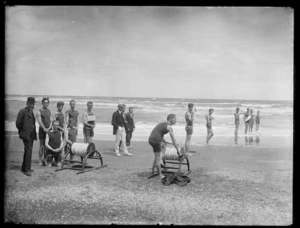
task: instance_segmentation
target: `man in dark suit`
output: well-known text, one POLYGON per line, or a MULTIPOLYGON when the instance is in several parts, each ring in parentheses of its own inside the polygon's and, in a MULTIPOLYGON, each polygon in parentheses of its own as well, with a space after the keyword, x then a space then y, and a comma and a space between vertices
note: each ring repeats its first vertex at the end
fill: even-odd
POLYGON ((116 135, 115 144, 115 150, 116 156, 121 156, 120 152, 119 151, 120 146, 119 145, 121 140, 123 146, 125 155, 127 155, 129 156, 133 154, 129 153, 125 144, 126 140, 125 131, 125 120, 122 113, 124 106, 121 104, 118 105, 118 110, 113 113, 112 118, 111 124, 113 125, 113 135, 116 135))
POLYGON ((23 140, 24 146, 24 152, 22 168, 21 169, 24 174, 28 176, 31 176, 31 171, 32 173, 31 167, 32 149, 34 140, 37 140, 36 128, 35 123, 35 118, 33 112, 34 107, 35 103, 35 98, 31 97, 28 97, 26 105, 28 106, 20 110, 17 116, 16 122, 16 126, 18 130, 19 136, 19 138, 23 140))
POLYGON ((128 148, 132 147, 130 142, 132 137, 132 134, 135 129, 135 126, 133 118, 134 114, 133 113, 133 107, 129 107, 129 111, 125 116, 125 117, 127 124, 125 125, 126 131, 126 144, 127 148, 128 148))

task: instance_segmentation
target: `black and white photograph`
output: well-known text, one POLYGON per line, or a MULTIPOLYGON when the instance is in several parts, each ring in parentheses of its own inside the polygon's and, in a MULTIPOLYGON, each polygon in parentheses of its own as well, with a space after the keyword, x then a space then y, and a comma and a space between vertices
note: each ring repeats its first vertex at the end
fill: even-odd
POLYGON ((293 211, 294 87, 294 7, 272 6, 128 6, 123 5, 63 6, 18 5, 5 7, 5 99, 4 224, 73 225, 232 225, 286 226, 294 223, 293 211))

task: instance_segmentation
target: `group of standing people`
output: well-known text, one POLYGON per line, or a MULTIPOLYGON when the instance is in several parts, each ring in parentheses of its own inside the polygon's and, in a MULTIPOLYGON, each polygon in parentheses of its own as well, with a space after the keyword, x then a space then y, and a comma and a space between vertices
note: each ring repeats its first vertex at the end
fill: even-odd
MULTIPOLYGON (((33 142, 37 139, 35 120, 37 119, 39 125, 38 136, 40 142, 39 153, 39 165, 44 166, 60 165, 62 155, 64 154, 64 149, 67 144, 71 144, 77 141, 79 122, 79 112, 75 109, 76 105, 75 99, 70 101, 70 109, 63 113, 64 101, 57 102, 57 111, 52 114, 48 107, 50 102, 48 97, 42 98, 42 106, 37 112, 35 117, 33 110, 36 102, 34 97, 28 97, 26 107, 20 110, 17 117, 16 124, 20 138, 23 140, 25 153, 23 158, 22 171, 26 176, 31 176, 31 162, 33 142)), ((125 155, 129 156, 133 155, 127 150, 131 147, 131 142, 132 134, 135 129, 133 107, 129 107, 129 111, 125 114, 126 104, 119 104, 117 110, 113 113, 111 123, 113 126, 113 135, 115 135, 115 142, 114 151, 116 156, 121 157, 120 148, 122 148, 125 155)), ((155 126, 150 135, 148 141, 152 147, 155 154, 152 173, 156 166, 160 177, 162 177, 160 166, 161 154, 162 147, 166 145, 164 138, 165 134, 169 133, 178 154, 179 154, 179 146, 176 142, 172 127, 176 122, 176 114, 168 114, 166 122, 162 122, 155 126)), ((94 135, 94 129, 96 125, 96 117, 93 111, 93 101, 88 101, 86 110, 82 113, 83 133, 85 143, 91 143, 94 135)), ((185 113, 186 127, 185 125, 186 135, 186 139, 184 149, 188 156, 191 139, 193 133, 194 117, 196 110, 193 103, 189 103, 187 112, 185 113)), ((256 131, 258 131, 260 120, 259 110, 255 116, 252 109, 248 108, 246 113, 244 113, 245 133, 251 132, 255 121, 256 125, 256 131)), ((214 134, 212 127, 213 115, 214 109, 211 108, 205 117, 206 121, 207 134, 206 141, 207 145, 214 134)), ((239 112, 239 108, 236 108, 236 113, 234 114, 235 122, 235 134, 237 134, 240 122, 240 115, 244 114, 239 112)), ((71 161, 74 157, 70 155, 71 161)))
POLYGON ((118 110, 117 110, 113 113, 111 123, 113 126, 113 135, 115 135, 115 146, 114 151, 116 156, 120 157, 121 156, 120 151, 120 147, 123 147, 124 154, 128 156, 132 156, 131 152, 130 154, 128 150, 128 149, 132 147, 131 144, 131 140, 133 131, 135 130, 135 126, 133 118, 134 114, 133 113, 133 107, 129 107, 129 112, 125 114, 126 106, 125 104, 119 104, 118 106, 118 110))
MULTIPOLYGON (((36 102, 34 97, 28 97, 27 100, 26 107, 20 110, 17 116, 16 125, 20 137, 23 141, 24 145, 24 154, 22 167, 22 171, 26 176, 31 176, 31 160, 33 143, 37 138, 35 123, 36 119, 37 119, 39 125, 38 136, 40 142, 39 153, 39 165, 42 166, 44 165, 50 167, 53 165, 59 166, 61 162, 61 158, 64 153, 64 149, 66 145, 77 141, 79 121, 79 112, 75 109, 76 103, 75 99, 70 101, 70 109, 63 113, 64 102, 62 101, 57 102, 57 111, 52 114, 48 107, 50 102, 48 97, 44 97, 42 100, 42 108, 38 110, 35 117, 33 110, 36 102), (53 163, 53 157, 55 161, 53 163)), ((94 135, 94 128, 96 125, 96 118, 92 110, 94 102, 90 101, 87 104, 87 108, 82 115, 84 142, 91 143, 94 135)), ((71 154, 70 156, 71 160, 73 157, 71 154)))
POLYGON ((243 114, 244 113, 239 113, 239 108, 236 108, 236 113, 234 114, 235 124, 235 135, 237 135, 240 122, 240 115, 243 115, 243 119, 245 123, 245 134, 247 134, 247 132, 252 132, 254 124, 255 123, 256 125, 255 130, 257 131, 259 130, 260 120, 260 111, 257 111, 257 115, 254 115, 253 110, 254 109, 247 108, 247 111, 243 114))

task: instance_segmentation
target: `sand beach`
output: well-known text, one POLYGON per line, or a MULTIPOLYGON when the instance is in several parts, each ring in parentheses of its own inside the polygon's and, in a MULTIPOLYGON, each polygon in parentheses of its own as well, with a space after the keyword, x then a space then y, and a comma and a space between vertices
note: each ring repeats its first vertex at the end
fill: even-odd
MULTIPOLYGON (((175 184, 164 186, 158 177, 147 179, 150 175, 152 161, 154 157, 151 147, 144 141, 133 141, 130 151, 134 156, 115 157, 113 153, 113 140, 95 140, 96 149, 102 154, 106 167, 77 175, 78 170, 70 169, 55 171, 60 168, 54 166, 50 168, 38 166, 38 141, 34 142, 32 162, 33 173, 31 177, 25 176, 21 171, 23 152, 23 143, 18 137, 16 132, 7 131, 5 137, 6 152, 4 214, 5 222, 25 224, 147 224, 214 225, 292 225, 293 188, 293 148, 283 145, 272 148, 248 146, 219 146, 215 145, 203 146, 191 145, 191 150, 195 151, 189 159, 191 164, 190 183, 184 187, 180 187, 175 184)), ((99 166, 99 161, 89 159, 87 168, 99 166)))

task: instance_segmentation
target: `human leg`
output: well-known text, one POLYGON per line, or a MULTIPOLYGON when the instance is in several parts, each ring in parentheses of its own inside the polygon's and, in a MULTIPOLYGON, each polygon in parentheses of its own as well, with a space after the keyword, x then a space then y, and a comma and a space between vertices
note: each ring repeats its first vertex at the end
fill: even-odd
POLYGON ((119 146, 120 142, 122 133, 121 129, 118 128, 116 133, 115 144, 115 152, 118 156, 120 155, 119 151, 120 145, 119 146))
POLYGON ((39 155, 39 166, 40 166, 44 165, 45 157, 44 152, 45 154, 45 139, 40 139, 39 155))
POLYGON ((51 151, 47 148, 45 152, 45 160, 46 166, 51 167, 52 167, 52 165, 53 157, 51 151))
POLYGON ((124 153, 127 155, 132 155, 132 154, 128 152, 126 145, 126 133, 124 128, 123 127, 121 134, 122 145, 124 149, 124 153))
POLYGON ((31 171, 31 166, 32 152, 33 140, 31 139, 29 140, 23 140, 24 148, 24 153, 22 166, 21 171, 25 173, 31 171))
POLYGON ((132 131, 126 131, 126 146, 129 147, 130 145, 130 143, 132 135, 132 131))
POLYGON ((245 122, 245 133, 246 135, 249 127, 249 123, 247 122, 245 122))
POLYGON ((214 134, 212 128, 209 128, 209 133, 208 134, 209 136, 207 142, 208 144, 208 141, 212 138, 214 134))
POLYGON ((185 147, 186 152, 188 155, 189 149, 189 148, 192 134, 191 136, 191 134, 187 134, 186 136, 185 147))
POLYGON ((89 142, 88 141, 88 137, 86 132, 86 128, 84 126, 83 130, 84 142, 85 143, 89 142))
POLYGON ((160 177, 165 177, 162 175, 160 163, 161 157, 161 152, 156 152, 154 153, 155 155, 155 165, 158 171, 159 178, 160 177))

